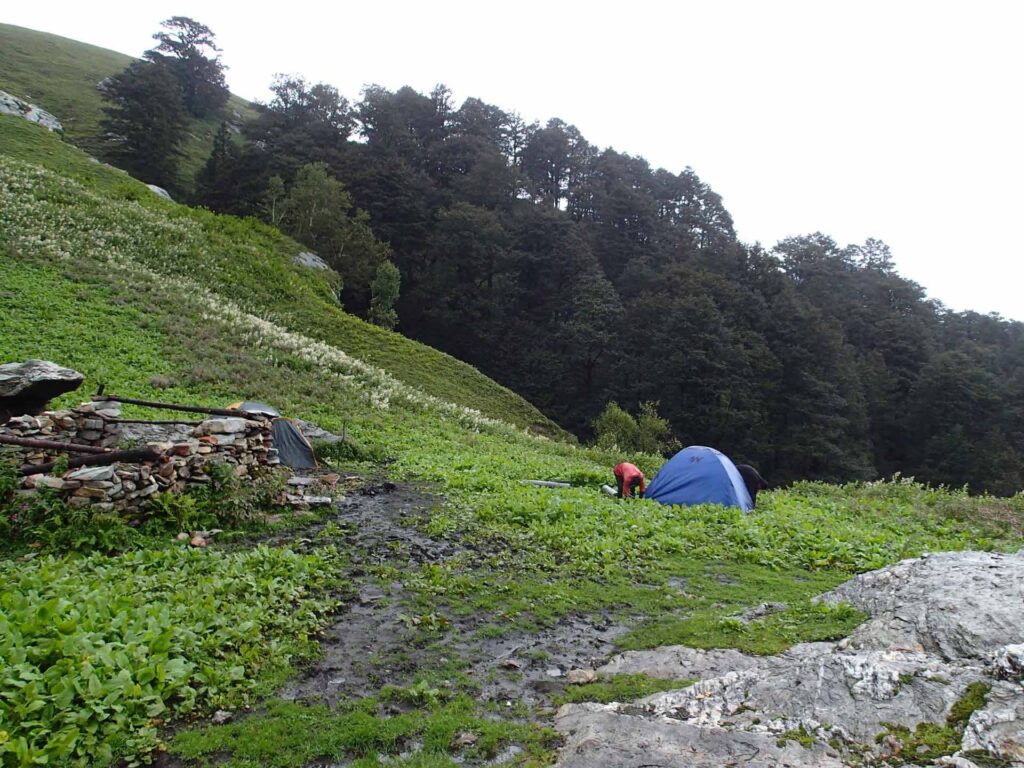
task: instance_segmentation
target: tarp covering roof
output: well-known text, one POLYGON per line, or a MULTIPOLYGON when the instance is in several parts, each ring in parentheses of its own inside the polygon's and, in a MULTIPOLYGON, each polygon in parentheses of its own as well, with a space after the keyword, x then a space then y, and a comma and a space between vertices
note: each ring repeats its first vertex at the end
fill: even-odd
POLYGON ((703 446, 690 446, 677 453, 661 468, 648 487, 645 496, 667 505, 719 504, 728 507, 738 507, 747 513, 753 509, 753 503, 741 475, 729 458, 715 449, 703 446))
POLYGON ((295 469, 316 469, 319 465, 311 444, 293 421, 282 417, 279 411, 267 404, 256 401, 240 401, 226 406, 256 414, 263 414, 271 417, 272 446, 277 452, 282 464, 295 469))

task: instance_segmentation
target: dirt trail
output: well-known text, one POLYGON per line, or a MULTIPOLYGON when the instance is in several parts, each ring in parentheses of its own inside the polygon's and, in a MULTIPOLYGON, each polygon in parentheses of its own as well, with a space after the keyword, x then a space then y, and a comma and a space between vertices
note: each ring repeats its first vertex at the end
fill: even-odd
POLYGON ((352 566, 348 575, 354 586, 354 597, 322 639, 323 657, 281 692, 282 698, 335 703, 344 698, 375 695, 385 683, 403 687, 412 683, 419 672, 459 660, 469 665, 465 672, 480 684, 480 698, 507 708, 521 703, 531 707, 545 707, 551 704, 551 695, 563 689, 565 673, 574 668, 594 667, 613 652, 613 639, 626 630, 605 619, 566 618, 556 626, 533 633, 513 629, 497 638, 478 631, 482 623, 475 617, 445 617, 451 622, 431 639, 412 627, 404 603, 406 592, 400 580, 381 585, 368 578, 366 566, 392 565, 404 570, 440 561, 466 551, 457 543, 432 538, 413 527, 439 500, 411 486, 386 483, 361 490, 338 504, 336 515, 327 518, 345 527, 347 534, 339 543, 350 549, 352 566))

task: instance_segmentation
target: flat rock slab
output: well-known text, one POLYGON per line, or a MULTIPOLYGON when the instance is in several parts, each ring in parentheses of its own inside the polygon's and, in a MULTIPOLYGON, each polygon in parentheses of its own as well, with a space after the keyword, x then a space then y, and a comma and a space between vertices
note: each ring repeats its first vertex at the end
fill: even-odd
POLYGON ((43 411, 50 400, 60 395, 78 388, 84 380, 84 375, 74 370, 62 367, 52 362, 34 359, 25 361, 0 365, 0 423, 5 422, 9 417, 25 414, 37 414, 43 411))
POLYGON ((743 766, 747 768, 841 768, 845 765, 824 746, 807 749, 791 742, 782 747, 778 746, 776 737, 767 734, 738 732, 717 728, 699 727, 666 719, 652 719, 619 713, 610 706, 595 704, 564 705, 556 715, 555 727, 568 738, 557 766, 561 768, 719 768, 723 766, 743 766))
MULTIPOLYGON (((566 705, 554 724, 568 739, 558 764, 563 768, 582 766, 822 766, 859 764, 866 754, 884 760, 891 745, 883 737, 894 723, 913 730, 921 723, 943 724, 973 682, 992 685, 984 706, 973 713, 963 735, 962 750, 979 750, 1007 765, 1024 767, 1024 644, 1024 556, 964 551, 925 556, 857 577, 819 599, 853 604, 872 617, 840 643, 804 643, 773 657, 749 656, 734 650, 700 650, 679 646, 619 654, 598 670, 602 674, 643 674, 666 679, 699 678, 692 686, 647 697, 633 703, 566 705), (809 749, 790 738, 794 732, 813 741, 809 749)), ((970 764, 965 756, 950 756, 948 765, 970 764)))

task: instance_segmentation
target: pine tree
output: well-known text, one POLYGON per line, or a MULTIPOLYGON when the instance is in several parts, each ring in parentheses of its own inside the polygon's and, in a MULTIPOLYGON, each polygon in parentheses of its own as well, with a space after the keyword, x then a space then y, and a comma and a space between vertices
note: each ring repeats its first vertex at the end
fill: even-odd
POLYGON ((179 145, 183 139, 187 119, 179 83, 166 69, 146 61, 135 61, 122 72, 112 77, 103 94, 111 104, 103 109, 107 116, 101 123, 105 145, 104 155, 110 161, 144 181, 171 188, 177 187, 176 166, 179 145))

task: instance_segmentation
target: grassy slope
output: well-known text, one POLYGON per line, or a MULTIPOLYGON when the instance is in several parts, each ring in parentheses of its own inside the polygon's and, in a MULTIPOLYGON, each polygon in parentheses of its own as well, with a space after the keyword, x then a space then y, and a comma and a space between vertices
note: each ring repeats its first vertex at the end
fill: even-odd
MULTIPOLYGON (((12 118, 0 119, 0 360, 42 356, 79 368, 112 391, 215 404, 243 397, 265 400, 349 434, 393 459, 392 476, 426 484, 445 496, 422 524, 431 535, 462 542, 461 554, 419 568, 397 561, 369 568, 369 576, 406 585, 409 616, 472 613, 488 633, 549 623, 566 614, 609 614, 634 628, 620 643, 633 648, 674 642, 772 652, 798 640, 841 637, 859 620, 851 610, 815 608, 808 598, 856 573, 932 549, 1019 547, 1024 496, 1009 500, 976 499, 906 483, 853 485, 841 488, 812 484, 765 494, 755 515, 714 508, 666 508, 651 502, 620 503, 595 491, 619 456, 534 437, 501 423, 552 428, 531 406, 470 368, 442 354, 346 316, 333 302, 329 276, 291 265, 297 246, 266 227, 163 202, 119 172, 97 165, 37 127, 12 118), (732 617, 750 604, 783 599, 790 609, 744 626, 732 617), (585 486, 555 491, 520 484, 525 477, 578 478, 585 486), (474 406, 497 421, 482 419, 448 402, 474 406), (152 375, 162 376, 170 389, 155 389, 152 375)), ((368 702, 334 714, 272 703, 257 730, 311 728, 332 738, 325 749, 338 757, 365 754, 349 744, 350 725, 366 733, 421 732, 444 718, 444 733, 480 719, 472 704, 459 699, 457 710, 424 703, 408 720, 387 715, 386 702, 368 702)), ((193 755, 234 753, 238 765, 268 765, 260 756, 241 758, 246 735, 224 730, 184 738, 179 749, 193 755)), ((452 766, 445 749, 451 738, 437 738, 437 756, 411 765, 452 766)), ((40 566, 31 562, 8 565, 29 579, 40 566)), ((371 746, 390 753, 402 743, 385 739, 371 746)), ((657 457, 636 458, 648 473, 658 468, 657 457)), ((274 765, 303 765, 277 751, 274 765)), ((443 638, 427 626, 422 643, 443 638)))
MULTIPOLYGON (((104 101, 95 86, 99 81, 122 70, 132 61, 132 57, 113 51, 55 35, 6 24, 0 24, 0 89, 33 103, 54 114, 62 123, 68 140, 90 151, 96 151, 104 101)), ((209 156, 220 118, 211 117, 203 120, 193 120, 183 147, 182 179, 191 179, 209 156)), ((244 121, 253 113, 247 101, 232 95, 224 111, 226 117, 236 120, 235 113, 244 121)))
MULTIPOLYGON (((122 201, 129 211, 147 215, 146 249, 133 252, 139 263, 165 276, 185 279, 216 290, 218 295, 279 323, 283 327, 333 345, 366 362, 384 368, 406 384, 459 405, 477 409, 484 415, 552 435, 564 433, 523 399, 454 358, 364 322, 342 311, 332 293, 334 273, 297 267, 289 260, 301 247, 269 227, 164 202, 119 171, 97 165, 81 153, 41 129, 14 117, 0 119, 0 144, 9 156, 30 159, 80 182, 86 190, 122 201)), ((112 226, 119 217, 98 201, 98 217, 111 216, 112 226)), ((215 374, 213 362, 195 360, 195 366, 209 368, 205 376, 215 374)), ((139 382, 124 384, 137 387, 151 372, 138 371, 139 382)), ((236 389, 231 395, 250 395, 236 389)))

